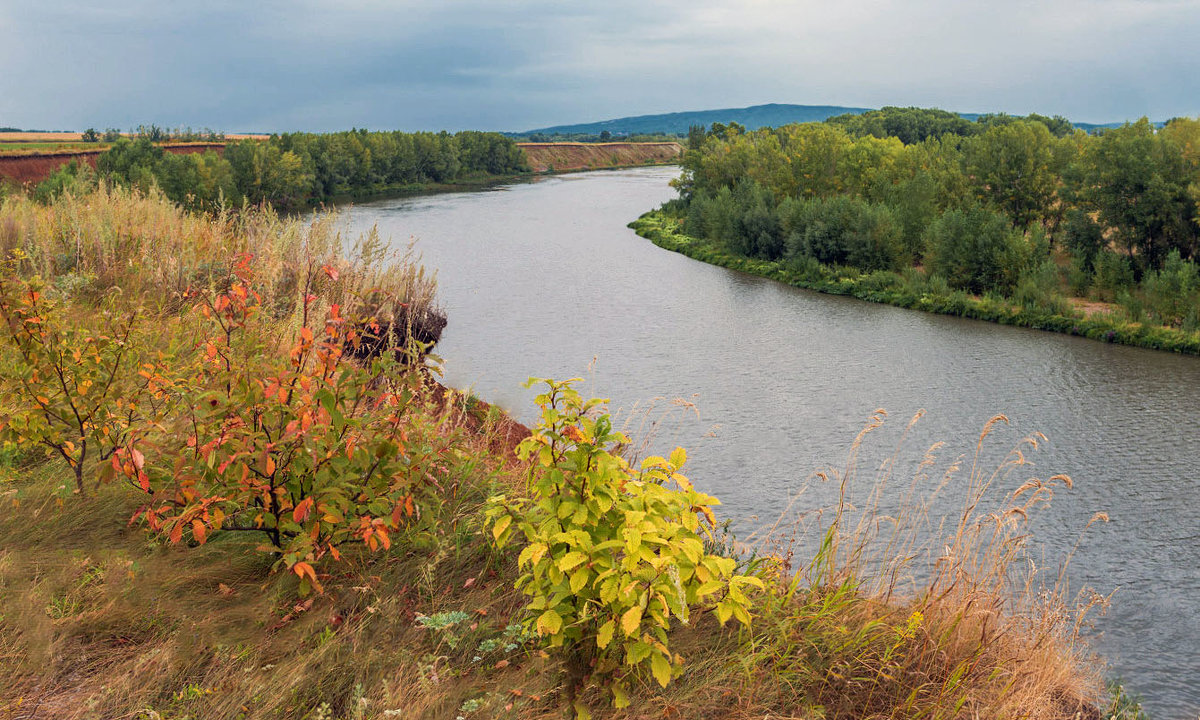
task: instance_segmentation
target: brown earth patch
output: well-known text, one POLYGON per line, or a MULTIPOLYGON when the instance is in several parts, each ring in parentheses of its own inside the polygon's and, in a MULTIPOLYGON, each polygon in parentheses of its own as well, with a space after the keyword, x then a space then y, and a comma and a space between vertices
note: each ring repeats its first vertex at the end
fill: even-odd
POLYGON ((1068 300, 1074 308, 1082 312, 1085 317, 1090 317, 1114 313, 1118 306, 1114 303, 1088 300, 1083 298, 1072 297, 1068 300))
MULTIPOLYGON (((35 184, 44 180, 59 167, 73 161, 85 163, 94 168, 98 157, 106 149, 86 150, 67 150, 18 154, 0 154, 0 180, 7 180, 20 184, 35 184)), ((168 152, 179 154, 203 152, 212 149, 221 152, 225 143, 178 143, 161 146, 168 152)))
POLYGON ((667 164, 677 161, 684 148, 677 142, 632 143, 628 142, 597 143, 557 142, 553 143, 518 143, 525 153, 531 168, 534 172, 597 169, 655 164, 667 164))

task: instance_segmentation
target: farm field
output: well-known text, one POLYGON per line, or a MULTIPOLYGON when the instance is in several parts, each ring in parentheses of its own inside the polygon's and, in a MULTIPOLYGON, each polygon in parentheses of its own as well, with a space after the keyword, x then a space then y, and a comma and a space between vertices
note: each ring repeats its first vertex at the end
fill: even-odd
MULTIPOLYGON (((107 149, 113 143, 99 142, 86 142, 82 140, 82 134, 77 132, 0 132, 0 155, 31 154, 64 151, 99 150, 107 149)), ((265 140, 270 136, 264 134, 242 133, 224 134, 226 140, 256 139, 265 140)), ((186 144, 178 141, 173 141, 166 144, 186 144)), ((125 132, 125 138, 133 135, 125 132)))

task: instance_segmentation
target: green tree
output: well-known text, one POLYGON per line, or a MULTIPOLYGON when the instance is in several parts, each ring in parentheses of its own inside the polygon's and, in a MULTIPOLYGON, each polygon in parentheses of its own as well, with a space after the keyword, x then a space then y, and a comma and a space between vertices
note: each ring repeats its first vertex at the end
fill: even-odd
POLYGON ((1056 141, 1045 124, 1037 122, 1018 121, 995 125, 982 134, 964 141, 964 157, 977 197, 992 204, 1010 217, 1015 225, 1023 229, 1046 219, 1055 203, 1057 187, 1066 159, 1062 152, 1056 152, 1056 141))
POLYGON ((928 228, 926 261, 929 270, 943 278, 953 287, 980 294, 990 291, 997 291, 1006 294, 1012 291, 1025 260, 1023 243, 1005 216, 984 207, 976 205, 947 211, 928 228))
POLYGON ((238 192, 253 203, 271 202, 287 206, 301 203, 309 197, 314 177, 306 171, 302 159, 295 152, 282 150, 278 144, 246 140, 227 145, 224 158, 230 163, 232 177, 238 192))
POLYGON ((1076 171, 1079 176, 1079 199, 1085 209, 1096 212, 1102 225, 1111 229, 1114 239, 1142 272, 1160 267, 1171 249, 1179 249, 1183 258, 1195 255, 1198 227, 1194 220, 1196 204, 1191 194, 1193 179, 1189 174, 1186 158, 1167 136, 1159 136, 1147 120, 1143 118, 1137 122, 1110 130, 1088 143, 1076 171))
POLYGON ((112 147, 97 158, 97 170, 100 174, 123 184, 137 187, 144 191, 155 185, 155 172, 164 154, 164 150, 143 136, 133 140, 123 138, 117 141, 112 147))

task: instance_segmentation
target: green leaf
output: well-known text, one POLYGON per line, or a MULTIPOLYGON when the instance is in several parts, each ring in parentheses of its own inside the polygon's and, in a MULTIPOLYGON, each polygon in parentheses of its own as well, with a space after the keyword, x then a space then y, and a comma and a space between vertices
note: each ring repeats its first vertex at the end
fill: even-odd
POLYGON ((580 592, 587 583, 590 575, 586 569, 581 569, 573 573, 569 581, 571 592, 577 594, 580 592))
POLYGON ((602 603, 608 604, 613 602, 616 598, 618 594, 618 583, 616 577, 610 577, 601 584, 600 591, 600 599, 602 603))
POLYGON ((576 700, 573 705, 576 720, 591 720, 590 712, 582 700, 576 700))
POLYGON ((536 624, 537 630, 540 635, 553 635, 558 633, 562 627, 562 619, 559 614, 552 609, 548 609, 538 617, 536 624))
POLYGON ((615 708, 620 709, 630 706, 630 699, 622 682, 618 681, 612 685, 613 703, 615 708))
POLYGON ((669 661, 661 653, 657 652, 651 656, 651 671, 655 678, 664 689, 670 681, 672 673, 672 669, 669 661))
POLYGON ((625 645, 627 664, 631 666, 636 665, 646 659, 650 655, 652 648, 650 644, 639 640, 635 642, 627 642, 625 645))

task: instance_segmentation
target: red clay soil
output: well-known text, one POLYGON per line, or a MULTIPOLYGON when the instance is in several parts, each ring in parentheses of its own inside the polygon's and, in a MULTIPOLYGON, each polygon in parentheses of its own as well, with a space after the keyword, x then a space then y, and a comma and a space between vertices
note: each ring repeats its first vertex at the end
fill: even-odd
MULTIPOLYGON (((66 150, 39 153, 0 155, 0 180, 7 180, 20 184, 35 184, 44 180, 59 167, 73 161, 85 163, 94 168, 98 156, 106 150, 66 150)), ((166 145, 162 146, 165 151, 177 154, 190 154, 214 149, 221 153, 224 147, 224 143, 187 143, 166 145)))
POLYGON ((671 163, 677 161, 684 148, 677 142, 663 142, 633 143, 629 142, 593 143, 558 142, 554 143, 518 143, 525 153, 532 171, 537 172, 597 169, 671 163))
POLYGON ((435 400, 444 409, 447 395, 451 393, 458 411, 455 417, 455 424, 468 432, 486 440, 488 451, 495 456, 504 458, 509 466, 519 465, 515 451, 520 442, 531 435, 532 431, 526 426, 514 420, 507 413, 497 408, 497 413, 491 413, 492 405, 476 398, 472 397, 468 404, 466 394, 448 388, 433 378, 429 378, 431 391, 435 400))

